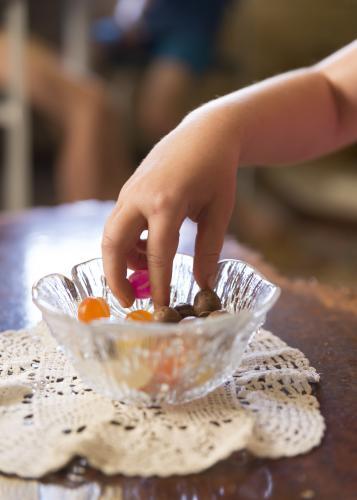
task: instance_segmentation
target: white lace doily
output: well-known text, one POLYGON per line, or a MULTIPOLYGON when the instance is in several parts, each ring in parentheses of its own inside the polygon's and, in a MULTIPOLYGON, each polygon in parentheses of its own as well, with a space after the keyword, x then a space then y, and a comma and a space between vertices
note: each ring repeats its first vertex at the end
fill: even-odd
POLYGON ((220 388, 201 400, 175 407, 143 407, 131 406, 104 398, 82 384, 72 367, 57 347, 43 322, 30 330, 10 331, 0 334, 0 471, 26 477, 38 477, 60 468, 75 456, 85 457, 92 466, 108 474, 120 473, 140 476, 182 474, 200 471, 240 449, 245 448, 259 457, 274 457, 291 456, 306 452, 320 443, 325 428, 317 400, 311 393, 310 383, 318 382, 319 376, 299 350, 291 348, 270 332, 262 330, 256 335, 246 351, 243 363, 232 379, 220 388))

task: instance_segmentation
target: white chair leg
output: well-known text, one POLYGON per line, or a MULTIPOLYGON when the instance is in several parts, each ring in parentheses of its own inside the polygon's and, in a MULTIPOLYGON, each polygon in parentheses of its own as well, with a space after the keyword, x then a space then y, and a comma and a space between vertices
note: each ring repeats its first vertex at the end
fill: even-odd
POLYGON ((4 180, 3 184, 4 190, 4 204, 6 210, 18 210, 30 205, 32 194, 31 180, 32 181, 30 158, 30 137, 29 114, 25 96, 24 83, 24 46, 26 42, 27 18, 27 5, 25 0, 11 0, 7 8, 6 21, 9 44, 9 81, 6 123, 6 147, 4 180))

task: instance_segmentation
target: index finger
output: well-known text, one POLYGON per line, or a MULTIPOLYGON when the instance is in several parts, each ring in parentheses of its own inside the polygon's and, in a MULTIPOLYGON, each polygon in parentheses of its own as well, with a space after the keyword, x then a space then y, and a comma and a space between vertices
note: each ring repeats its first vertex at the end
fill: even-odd
POLYGON ((127 270, 127 263, 128 255, 135 246, 142 232, 146 227, 146 220, 142 214, 137 210, 131 211, 120 210, 116 207, 105 224, 102 242, 102 251, 104 271, 108 284, 113 293, 119 300, 123 307, 127 307, 131 306, 134 300, 134 296, 132 286, 126 278, 127 270))

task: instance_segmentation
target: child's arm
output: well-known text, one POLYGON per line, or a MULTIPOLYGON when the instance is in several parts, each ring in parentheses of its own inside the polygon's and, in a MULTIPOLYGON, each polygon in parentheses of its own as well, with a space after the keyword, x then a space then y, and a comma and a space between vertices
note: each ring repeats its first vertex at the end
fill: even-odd
POLYGON ((198 234, 196 242, 194 272, 200 287, 210 285, 213 276, 234 202, 236 169, 239 164, 274 164, 294 162, 318 156, 338 148, 355 140, 357 136, 357 42, 354 43, 314 67, 284 74, 210 102, 188 115, 179 126, 156 145, 120 193, 117 204, 106 225, 103 240, 103 254, 105 273, 111 288, 123 303, 130 304, 133 300, 131 288, 125 277, 127 265, 136 268, 148 265, 154 302, 158 304, 168 303, 172 260, 177 249, 179 229, 186 216, 198 222, 198 234), (142 230, 147 228, 149 232, 146 259, 136 248, 142 230))
POLYGON ((314 67, 290 72, 267 80, 209 103, 196 111, 215 114, 228 122, 231 129, 235 129, 241 148, 240 163, 265 165, 290 163, 312 158, 336 149, 356 139, 357 135, 357 42, 356 41, 314 67))

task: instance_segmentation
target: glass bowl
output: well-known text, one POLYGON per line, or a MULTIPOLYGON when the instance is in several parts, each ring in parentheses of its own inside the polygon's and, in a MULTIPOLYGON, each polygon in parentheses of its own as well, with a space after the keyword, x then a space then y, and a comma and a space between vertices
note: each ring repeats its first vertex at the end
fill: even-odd
MULTIPOLYGON (((60 274, 51 274, 40 279, 33 287, 33 300, 42 312, 43 317, 56 341, 70 360, 84 382, 99 393, 114 399, 142 404, 178 404, 204 396, 224 382, 238 367, 247 344, 257 329, 264 323, 267 311, 274 305, 280 293, 280 289, 260 275, 257 271, 245 263, 237 260, 224 260, 220 262, 214 288, 222 301, 222 306, 232 314, 172 324, 129 322, 124 320, 127 313, 135 309, 153 310, 152 299, 138 299, 130 309, 123 309, 106 284, 101 258, 76 265, 72 270, 72 280, 60 274), (77 321, 77 309, 80 301, 88 296, 104 297, 110 305, 112 317, 87 324, 77 321)), ((171 286, 171 306, 184 302, 192 304, 195 294, 199 289, 193 277, 193 259, 189 255, 176 254, 174 261, 171 286)))

